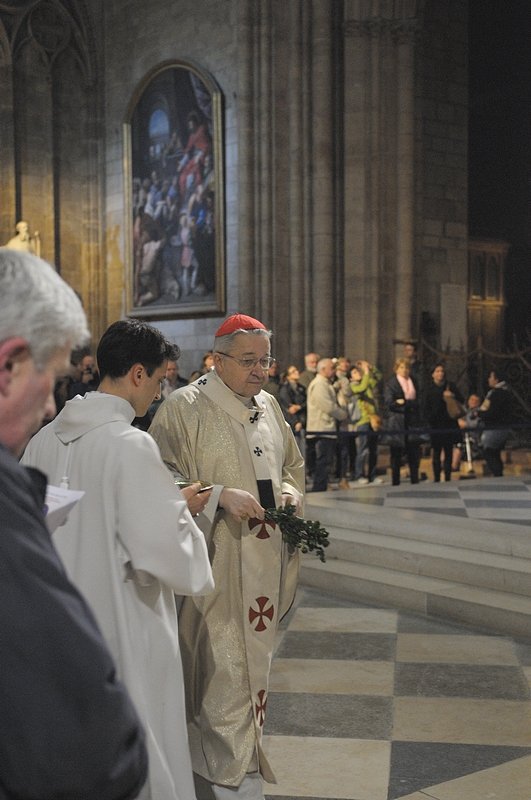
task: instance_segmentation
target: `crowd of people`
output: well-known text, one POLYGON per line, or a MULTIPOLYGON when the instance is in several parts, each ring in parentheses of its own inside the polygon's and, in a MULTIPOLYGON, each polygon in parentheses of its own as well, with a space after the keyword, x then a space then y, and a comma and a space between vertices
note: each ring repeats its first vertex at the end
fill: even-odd
MULTIPOLYGON (((277 399, 306 463, 306 473, 313 491, 323 491, 336 481, 339 489, 348 489, 352 485, 380 484, 383 480, 377 473, 379 446, 384 445, 389 448, 392 485, 398 485, 405 464, 412 484, 419 482, 421 452, 431 450, 433 481, 451 481, 451 472, 459 472, 462 461, 484 460, 486 474, 503 475, 502 452, 510 432, 511 402, 508 386, 499 369, 489 372, 487 392, 484 398, 472 392, 465 400, 458 386, 447 378, 445 363, 437 362, 427 376, 417 356, 415 344, 407 342, 403 349, 404 355, 396 360, 391 377, 384 382, 380 369, 363 359, 353 362, 347 357, 321 359, 317 353, 306 353, 303 371, 292 363, 283 371, 276 359, 269 367, 263 389, 277 399), (310 393, 308 387, 318 378, 310 393)), ((57 383, 54 396, 59 411, 70 398, 98 389, 99 377, 94 357, 88 349, 75 350, 71 357, 71 372, 57 383)), ((172 391, 193 382, 213 368, 214 360, 213 350, 203 354, 200 366, 186 378, 180 375, 177 360, 169 360, 159 399, 152 402, 144 417, 134 419, 135 426, 147 431, 159 407, 172 391)))
MULTIPOLYGON (((291 363, 284 371, 276 360, 269 367, 263 389, 277 400, 305 459, 308 491, 322 491, 336 484, 341 489, 348 489, 352 485, 380 484, 384 479, 378 473, 378 452, 382 444, 389 448, 392 485, 398 485, 405 464, 411 483, 418 483, 423 476, 419 473, 421 454, 431 450, 433 481, 451 481, 451 472, 459 472, 461 463, 467 461, 472 472, 472 461, 485 460, 485 474, 503 476, 502 452, 510 432, 511 401, 507 383, 499 369, 490 370, 485 398, 473 393, 465 400, 458 386, 447 378, 445 363, 439 362, 426 374, 413 343, 405 342, 402 357, 396 359, 392 375, 385 381, 379 368, 362 359, 354 361, 347 357, 325 358, 314 352, 305 354, 303 370, 291 363), (309 386, 318 378, 310 393, 309 386)), ((213 367, 213 353, 209 351, 204 354, 201 365, 187 379, 179 375, 177 362, 170 362, 161 398, 152 404, 146 417, 141 420, 135 419, 134 424, 147 430, 162 400, 173 390, 194 381, 213 367)))
POLYGON ((315 352, 306 353, 304 371, 292 364, 282 373, 277 362, 271 366, 264 389, 276 397, 305 457, 309 491, 324 491, 337 481, 338 489, 349 489, 352 481, 359 485, 383 482, 377 473, 378 449, 382 444, 389 448, 392 485, 399 485, 405 464, 411 483, 418 483, 422 477, 419 470, 422 450, 431 449, 433 481, 450 481, 452 472, 459 471, 461 461, 485 460, 486 472, 495 476, 503 475, 502 452, 510 432, 511 400, 507 384, 499 369, 490 370, 487 390, 484 400, 472 393, 466 401, 457 385, 447 377, 445 363, 437 362, 428 373, 418 359, 415 343, 405 342, 402 357, 396 359, 392 375, 385 381, 380 370, 365 359, 353 361, 349 357, 323 358, 315 352))
MULTIPOLYGON (((433 481, 451 481, 451 472, 459 472, 461 461, 471 462, 484 459, 486 475, 503 476, 502 452, 510 432, 511 402, 508 386, 499 369, 489 372, 488 391, 483 399, 473 392, 465 400, 458 386, 447 378, 445 363, 438 362, 427 372, 418 358, 415 343, 405 342, 402 356, 396 359, 391 376, 385 381, 380 369, 365 359, 352 360, 346 356, 323 358, 313 351, 304 356, 304 370, 291 363, 283 371, 276 360, 269 366, 263 388, 277 400, 305 459, 308 491, 324 491, 337 483, 338 489, 347 489, 354 485, 381 484, 384 478, 378 472, 378 453, 381 446, 389 448, 392 485, 399 485, 404 465, 411 483, 418 483, 424 476, 420 472, 421 453, 431 450, 433 481)), ((192 372, 188 380, 179 376, 177 363, 170 362, 161 399, 153 403, 146 418, 133 423, 147 430, 158 407, 170 391, 193 382, 213 368, 213 352, 207 351, 198 369, 192 372)))
POLYGON ((304 450, 313 492, 327 489, 334 468, 341 486, 375 482, 380 433, 389 435, 393 484, 399 483, 403 458, 408 460, 411 483, 417 482, 423 418, 430 420, 435 480, 447 474, 461 425, 474 432, 473 420, 485 423, 480 442, 493 474, 500 474, 503 439, 499 423, 507 413, 508 386, 492 371, 485 400, 470 397, 460 424, 463 399, 440 363, 433 368, 431 384, 421 388, 411 357, 398 358, 388 382, 371 362, 307 354, 302 373, 293 363, 281 374, 271 351, 271 331, 258 319, 234 313, 221 324, 193 382, 178 378, 178 348, 147 322, 132 319, 116 321, 103 333, 95 356, 82 349, 89 335, 80 299, 50 266, 31 253, 0 248, 0 510, 2 571, 0 625, 3 647, 0 693, 4 713, 0 722, 0 794, 6 798, 28 797, 115 800, 264 800, 263 780, 276 781, 262 746, 270 668, 279 625, 295 598, 300 552, 289 546, 266 510, 290 506, 300 515, 305 488, 304 450), (70 358, 76 369, 58 414, 53 392, 70 358), (149 433, 132 422, 144 419, 152 407, 149 433), (68 505, 68 514, 53 516, 54 503, 68 505))

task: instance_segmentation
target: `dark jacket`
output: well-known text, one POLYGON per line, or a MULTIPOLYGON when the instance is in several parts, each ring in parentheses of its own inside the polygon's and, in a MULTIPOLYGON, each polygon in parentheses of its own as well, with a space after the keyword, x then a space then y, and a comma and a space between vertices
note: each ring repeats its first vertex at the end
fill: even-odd
POLYGON ((128 800, 137 796, 147 776, 147 759, 143 730, 125 688, 116 678, 114 664, 87 604, 69 580, 54 548, 44 521, 43 511, 46 480, 40 471, 23 468, 4 447, 0 446, 0 705, 0 798, 51 800, 60 797, 76 800, 128 800))
POLYGON ((286 420, 293 430, 296 422, 301 422, 303 427, 306 428, 306 388, 299 383, 293 383, 289 381, 285 381, 280 388, 278 399, 286 420), (288 408, 294 404, 302 406, 300 410, 294 414, 289 413, 288 408))
POLYGON ((485 427, 481 437, 481 443, 483 447, 491 449, 502 449, 504 446, 510 433, 508 427, 512 420, 511 395, 507 384, 503 381, 487 392, 484 402, 480 408, 479 415, 481 421, 485 427), (484 406, 489 406, 484 410, 482 410, 484 406))
POLYGON ((439 386, 432 380, 424 393, 423 404, 423 419, 428 423, 430 428, 436 430, 436 437, 438 431, 445 435, 444 431, 454 432, 456 437, 455 440, 460 442, 461 436, 457 420, 450 417, 444 397, 444 392, 447 388, 453 393, 457 401, 462 404, 464 400, 457 386, 453 383, 445 381, 443 385, 439 386))
POLYGON ((267 381, 263 387, 263 390, 274 396, 278 401, 280 388, 281 385, 279 376, 270 376, 267 381))
MULTIPOLYGON (((385 414, 383 443, 387 444, 393 447, 405 447, 405 432, 411 429, 417 429, 414 433, 408 436, 408 441, 420 443, 422 438, 418 431, 421 425, 418 400, 405 400, 404 392, 396 376, 394 374, 386 384, 384 390, 384 404, 385 414), (402 404, 396 402, 401 399, 406 401, 402 404)), ((414 378, 412 378, 413 383, 417 389, 414 378)))

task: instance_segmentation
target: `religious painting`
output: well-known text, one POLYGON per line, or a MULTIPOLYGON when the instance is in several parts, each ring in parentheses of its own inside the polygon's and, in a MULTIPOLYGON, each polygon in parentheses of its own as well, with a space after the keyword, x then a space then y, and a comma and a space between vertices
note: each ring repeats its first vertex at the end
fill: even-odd
POLYGON ((129 231, 127 236, 126 277, 129 317, 173 318, 225 313, 224 183, 223 176, 222 96, 213 78, 192 64, 172 61, 159 66, 146 77, 133 98, 124 128, 126 196, 129 231))

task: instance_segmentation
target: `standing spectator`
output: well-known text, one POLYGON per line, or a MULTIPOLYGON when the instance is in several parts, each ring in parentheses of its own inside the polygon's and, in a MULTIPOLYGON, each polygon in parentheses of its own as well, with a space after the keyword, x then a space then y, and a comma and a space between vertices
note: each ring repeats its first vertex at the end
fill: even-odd
POLYGON ((350 376, 350 373, 352 366, 351 360, 347 357, 343 356, 337 357, 335 370, 336 380, 344 378, 348 381, 350 376))
POLYGON ((432 372, 432 379, 424 394, 423 409, 423 418, 429 425, 432 430, 431 434, 432 462, 434 481, 440 483, 441 469, 441 453, 444 453, 444 474, 446 483, 451 480, 452 462, 453 449, 455 444, 461 440, 457 418, 450 416, 447 405, 447 399, 455 398, 459 404, 463 403, 463 398, 456 385, 446 380, 445 364, 437 363, 432 372))
MULTIPOLYGON (((200 375, 205 374, 212 370, 214 363, 214 359, 213 352, 214 351, 210 350, 205 352, 202 358, 201 367, 199 371, 198 371, 200 375)), ((196 378, 191 378, 189 382, 190 382, 196 378)))
POLYGON ((274 396, 277 401, 279 400, 279 396, 281 385, 278 364, 275 360, 268 369, 268 378, 263 387, 263 390, 274 396))
POLYGON ((317 373, 317 366, 320 359, 320 355, 316 353, 310 352, 305 355, 305 369, 300 373, 299 382, 307 390, 310 383, 315 377, 317 373))
MULTIPOLYGON (((305 369, 299 374, 299 382, 307 391, 311 381, 316 377, 317 365, 320 359, 320 355, 314 352, 310 352, 305 355, 305 369)), ((315 467, 316 454, 315 453, 315 440, 306 438, 305 466, 307 479, 313 478, 315 467)))
POLYGON ((290 504, 300 508, 304 483, 303 462, 291 431, 276 400, 262 389, 272 358, 270 354, 270 333, 261 322, 241 313, 228 317, 215 334, 214 369, 169 397, 161 407, 150 430, 167 464, 186 478, 198 478, 214 485, 209 505, 199 520, 208 538, 216 589, 205 598, 184 598, 179 617, 181 645, 186 686, 188 724, 193 768, 206 793, 221 798, 263 798, 262 777, 275 780, 262 748, 262 733, 266 710, 270 665, 279 621, 291 605, 295 593, 299 558, 288 550, 278 527, 264 523, 265 509, 290 504))
POLYGON ((346 418, 336 423, 338 434, 336 449, 336 473, 339 489, 350 489, 349 478, 355 471, 356 447, 356 440, 353 434, 354 428, 351 416, 353 411, 357 410, 350 384, 350 377, 351 361, 342 355, 335 361, 335 378, 333 382, 333 387, 336 393, 338 405, 347 412, 346 418))
POLYGON ((164 400, 174 391, 179 388, 188 384, 188 381, 179 375, 178 360, 169 359, 167 363, 165 378, 161 381, 161 390, 160 394, 151 404, 146 415, 141 420, 135 419, 134 424, 142 430, 147 431, 158 409, 164 400))
POLYGON ((424 368, 422 362, 418 359, 417 344, 415 341, 405 341, 403 349, 403 357, 409 360, 410 366, 410 375, 417 388, 417 400, 421 405, 425 381, 424 380, 424 368))
POLYGON ((500 369, 496 368, 491 370, 488 377, 488 391, 479 411, 479 416, 485 428, 481 436, 481 441, 487 466, 492 475, 496 477, 503 477, 503 462, 501 456, 501 452, 505 445, 510 432, 509 427, 511 420, 511 397, 508 385, 500 369))
POLYGON ((286 380, 281 384, 279 394, 279 402, 285 417, 293 432, 303 457, 305 453, 305 438, 307 403, 306 390, 299 381, 299 369, 294 365, 290 365, 286 372, 286 380))
POLYGON ((88 598, 115 657, 119 672, 131 694, 148 733, 149 772, 147 797, 170 800, 194 797, 194 788, 186 731, 183 681, 174 593, 199 595, 214 588, 205 539, 192 518, 184 496, 187 491, 194 513, 202 512, 210 494, 198 494, 199 482, 181 493, 163 462, 156 444, 148 434, 131 426, 135 414, 141 418, 159 390, 169 358, 175 358, 179 351, 159 331, 143 322, 131 319, 114 322, 103 335, 96 352, 101 377, 100 390, 69 401, 61 413, 32 439, 23 458, 26 464, 47 469, 53 481, 86 492, 82 500, 53 538, 73 581, 88 598))
POLYGON ((2 644, 0 740, 1 797, 13 798, 126 800, 137 797, 147 776, 147 759, 142 728, 124 686, 117 680, 114 663, 93 616, 82 596, 69 580, 54 547, 44 517, 46 477, 36 470, 27 470, 17 462, 32 434, 56 411, 52 396, 55 375, 67 366, 71 348, 88 338, 85 316, 76 295, 49 265, 31 254, 1 249, 0 254, 0 551, 2 578, 0 585, 0 633, 2 644))
POLYGON ((386 437, 390 445, 392 480, 393 485, 400 485, 400 471, 403 454, 405 453, 409 467, 411 484, 419 483, 420 443, 418 432, 407 433, 412 429, 419 428, 420 418, 416 385, 409 372, 409 361, 404 358, 400 358, 395 361, 394 369, 395 375, 387 382, 384 392, 384 399, 387 416, 385 425, 389 432, 386 437))
POLYGON ((331 383, 335 370, 334 361, 330 358, 324 358, 317 363, 317 374, 314 380, 310 383, 307 394, 307 442, 314 441, 316 457, 312 491, 327 491, 329 475, 333 462, 337 439, 337 429, 336 422, 347 419, 347 411, 338 405, 335 391, 331 383))
POLYGON ((188 384, 188 381, 180 376, 179 372, 178 361, 170 358, 167 363, 166 373, 162 383, 161 391, 162 399, 166 399, 172 392, 179 388, 188 384))
POLYGON ((99 385, 99 376, 94 357, 90 352, 80 353, 80 360, 74 363, 75 371, 74 377, 68 389, 68 400, 78 395, 84 396, 87 392, 95 391, 99 385))
POLYGON ((378 384, 381 379, 381 374, 378 369, 365 360, 359 360, 351 371, 351 390, 359 408, 358 420, 355 424, 355 429, 358 433, 356 445, 358 450, 355 465, 354 479, 358 484, 377 483, 383 482, 376 475, 378 444, 377 431, 373 427, 379 428, 375 418, 379 416, 376 393, 378 384), (367 475, 364 475, 365 462, 368 458, 367 475))

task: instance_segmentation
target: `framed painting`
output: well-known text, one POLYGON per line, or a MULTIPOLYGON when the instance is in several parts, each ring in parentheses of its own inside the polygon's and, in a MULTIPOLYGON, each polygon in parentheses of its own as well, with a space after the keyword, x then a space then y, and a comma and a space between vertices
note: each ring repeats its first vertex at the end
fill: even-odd
POLYGON ((126 246, 126 278, 128 316, 171 318, 223 314, 225 310, 225 259, 222 95, 213 78, 189 62, 164 62, 147 75, 135 93, 124 125, 125 189, 127 219, 126 246))

